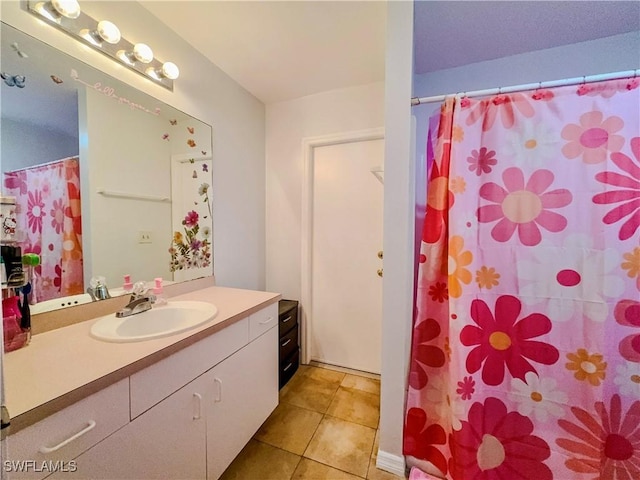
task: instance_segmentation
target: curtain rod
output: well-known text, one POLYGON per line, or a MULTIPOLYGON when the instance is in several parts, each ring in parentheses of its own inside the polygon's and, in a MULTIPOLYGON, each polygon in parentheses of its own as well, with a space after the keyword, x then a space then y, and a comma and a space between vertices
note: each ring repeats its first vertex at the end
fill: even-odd
MULTIPOLYGON (((579 77, 552 81, 548 81, 504 87, 464 92, 455 94, 456 96, 465 97, 474 97, 504 93, 510 93, 527 90, 532 90, 540 88, 549 88, 563 86, 583 84, 629 77, 634 77, 638 76, 640 69, 579 77)), ((441 102, 453 94, 446 94, 419 98, 415 97, 411 99, 411 106, 416 106, 422 104, 436 102, 441 102)))

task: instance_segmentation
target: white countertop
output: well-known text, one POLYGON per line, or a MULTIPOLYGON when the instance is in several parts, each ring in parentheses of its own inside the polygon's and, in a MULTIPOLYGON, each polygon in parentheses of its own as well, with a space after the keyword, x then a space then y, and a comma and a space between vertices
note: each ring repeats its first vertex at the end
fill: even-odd
POLYGON ((89 333, 91 326, 97 319, 88 320, 34 336, 27 347, 5 354, 4 361, 4 377, 6 396, 6 405, 12 418, 12 432, 19 430, 74 402, 151 364, 279 300, 280 295, 275 293, 217 287, 211 287, 172 297, 168 300, 193 300, 213 303, 219 309, 215 319, 189 331, 162 338, 132 343, 111 343, 94 339, 89 333))

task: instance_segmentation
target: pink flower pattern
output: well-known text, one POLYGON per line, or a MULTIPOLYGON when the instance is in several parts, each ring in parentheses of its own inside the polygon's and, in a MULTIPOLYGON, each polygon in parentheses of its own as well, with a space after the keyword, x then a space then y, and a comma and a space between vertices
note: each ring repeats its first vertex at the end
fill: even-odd
POLYGON ((493 182, 482 185, 479 192, 480 197, 496 204, 479 207, 477 211, 478 220, 482 223, 489 223, 499 220, 492 230, 491 235, 496 241, 505 242, 511 238, 517 229, 520 241, 527 246, 534 246, 540 243, 542 237, 539 226, 554 233, 561 232, 567 225, 567 219, 561 215, 549 210, 568 206, 572 200, 572 193, 566 189, 558 189, 545 192, 554 181, 554 174, 548 170, 538 170, 533 173, 526 184, 522 170, 516 167, 510 167, 505 170, 502 176, 505 188, 493 182))
POLYGON ((615 133, 621 130, 624 124, 621 118, 614 116, 603 119, 603 113, 597 110, 584 113, 580 118, 580 125, 570 124, 564 127, 562 131, 562 138, 569 142, 562 148, 562 152, 569 160, 582 156, 583 163, 592 164, 601 163, 606 160, 608 152, 615 152, 621 149, 625 139, 615 133))
POLYGON ((462 430, 454 431, 449 440, 452 456, 448 463, 453 480, 505 480, 509 479, 530 480, 553 480, 553 472, 544 462, 550 455, 550 448, 542 438, 533 435, 534 425, 530 419, 516 412, 509 412, 503 402, 497 398, 489 397, 482 403, 474 403, 469 412, 468 419, 462 422, 462 430))
POLYGON ((495 158, 495 150, 488 151, 486 147, 482 147, 479 151, 474 149, 471 153, 471 155, 466 159, 469 164, 468 170, 474 172, 479 176, 483 173, 490 173, 492 169, 497 163, 497 159, 495 158))
POLYGON ((633 236, 640 226, 640 137, 635 137, 630 142, 635 161, 621 152, 611 153, 611 161, 624 173, 606 171, 596 174, 596 180, 604 184, 620 188, 615 190, 609 189, 592 197, 595 204, 620 204, 608 212, 602 219, 605 224, 611 224, 616 223, 626 218, 619 230, 619 240, 627 240, 633 236))
POLYGON ((551 322, 544 314, 534 313, 518 321, 521 310, 521 302, 514 296, 500 296, 495 303, 495 316, 483 300, 473 300, 471 304, 471 317, 478 326, 466 325, 460 335, 461 343, 466 346, 475 346, 466 359, 467 372, 473 374, 482 368, 482 378, 487 385, 496 386, 503 382, 505 365, 513 377, 524 380, 527 372, 538 373, 528 360, 551 366, 559 360, 559 352, 555 347, 547 343, 531 340, 531 339, 551 332, 551 322))
POLYGON ((446 103, 442 118, 433 159, 417 276, 416 304, 406 404, 404 453, 422 460, 419 464, 428 474, 454 480, 640 480, 640 170, 640 79, 619 80, 472 99, 446 103), (450 280, 460 269, 459 255, 469 253, 463 269, 480 274, 487 267, 500 273, 500 279, 487 289, 483 280, 464 282, 464 289, 452 292, 450 280), (514 164, 505 146, 514 136, 521 140, 530 161, 514 164), (555 285, 562 285, 562 299, 556 295, 555 285), (545 155, 543 170, 537 157, 545 155))

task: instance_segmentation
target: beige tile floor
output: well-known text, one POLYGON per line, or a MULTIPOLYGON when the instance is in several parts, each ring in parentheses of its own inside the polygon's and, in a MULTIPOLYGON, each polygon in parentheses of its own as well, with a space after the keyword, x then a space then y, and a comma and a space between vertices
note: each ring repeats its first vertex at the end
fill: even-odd
POLYGON ((222 480, 356 480, 360 479, 377 480, 399 480, 403 478, 375 468, 377 454, 380 395, 380 383, 378 379, 323 367, 301 365, 292 379, 280 392, 280 402, 278 406, 222 476, 222 480))

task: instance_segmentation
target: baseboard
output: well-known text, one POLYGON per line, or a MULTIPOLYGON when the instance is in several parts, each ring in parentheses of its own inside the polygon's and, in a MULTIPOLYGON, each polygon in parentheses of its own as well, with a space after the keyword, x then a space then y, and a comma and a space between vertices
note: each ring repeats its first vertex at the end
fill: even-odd
POLYGON ((405 477, 405 460, 404 456, 399 456, 395 455, 379 450, 377 456, 376 467, 382 470, 392 473, 401 477, 405 477))

